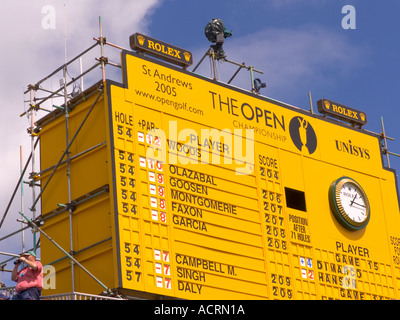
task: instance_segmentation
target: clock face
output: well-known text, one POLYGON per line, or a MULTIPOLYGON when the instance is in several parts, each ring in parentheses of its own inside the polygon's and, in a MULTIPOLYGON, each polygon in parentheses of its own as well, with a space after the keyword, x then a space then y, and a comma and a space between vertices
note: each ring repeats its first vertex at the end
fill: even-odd
POLYGON ((368 218, 365 201, 365 197, 363 193, 355 184, 349 182, 345 182, 340 190, 340 199, 344 212, 347 214, 348 218, 355 222, 359 222, 359 223, 364 221, 368 218))
POLYGON ((370 216, 370 205, 366 194, 360 185, 352 179, 347 177, 342 177, 334 182, 331 186, 329 196, 331 208, 339 223, 346 228, 353 231, 362 229, 368 224, 370 216))

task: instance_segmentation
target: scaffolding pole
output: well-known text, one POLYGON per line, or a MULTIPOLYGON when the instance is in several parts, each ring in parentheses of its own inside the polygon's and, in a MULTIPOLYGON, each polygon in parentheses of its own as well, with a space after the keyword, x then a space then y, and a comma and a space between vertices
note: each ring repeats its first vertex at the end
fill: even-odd
MULTIPOLYGON (((72 294, 75 294, 75 274, 77 266, 81 268, 111 295, 111 290, 77 261, 74 256, 75 255, 73 237, 73 212, 75 207, 72 199, 71 170, 71 162, 80 155, 71 156, 71 147, 92 111, 101 97, 104 93, 105 68, 108 63, 108 59, 104 55, 104 47, 107 43, 103 33, 102 19, 99 16, 99 23, 100 35, 99 39, 93 38, 97 42, 79 54, 68 62, 65 47, 65 59, 64 64, 55 70, 49 75, 34 84, 30 84, 24 94, 29 94, 29 98, 23 101, 29 104, 29 108, 21 116, 27 115, 29 120, 28 132, 31 139, 31 151, 24 167, 22 161, 22 147, 20 147, 20 176, 17 184, 0 222, 0 230, 2 226, 14 200, 19 187, 21 186, 21 201, 19 214, 25 219, 16 219, 23 224, 20 229, 5 236, 1 239, 6 239, 19 233, 28 228, 32 228, 33 234, 33 250, 36 250, 40 246, 38 241, 36 241, 36 235, 39 233, 44 236, 71 260, 71 268, 72 294), (61 114, 65 119, 65 142, 66 148, 56 165, 47 169, 52 171, 44 185, 35 183, 40 179, 40 173, 36 173, 36 148, 40 140, 39 134, 40 128, 35 126, 36 124, 34 118, 37 112, 41 110, 49 112, 49 110, 43 109, 40 106, 53 97, 59 97, 64 99, 64 106, 58 108, 62 110, 61 114), (41 229, 37 215, 37 205, 52 178, 61 164, 66 164, 68 191, 68 204, 66 204, 64 210, 69 212, 69 249, 65 250, 41 229), (99 65, 102 70, 102 84, 97 86, 98 95, 94 96, 94 101, 81 123, 74 134, 71 138, 70 125, 69 120, 71 108, 68 92, 68 87, 80 78, 81 82, 81 91, 83 91, 83 76, 97 68, 99 65), (32 214, 29 219, 24 212, 24 195, 23 184, 28 183, 23 180, 29 165, 31 165, 32 171, 30 178, 29 186, 32 187, 32 205, 28 206, 32 214), (96 59, 98 62, 84 72, 82 69, 82 56, 89 52, 96 46, 100 46, 101 53, 101 57, 96 59), (45 81, 49 80, 59 72, 62 72, 63 83, 59 89, 53 90, 49 90, 43 87, 45 81), (69 82, 67 80, 69 65, 79 59, 80 74, 69 82), (36 98, 36 92, 41 90, 50 94, 41 98, 36 98), (37 185, 41 187, 38 196, 36 189, 37 185)), ((93 147, 82 153, 83 154, 106 144, 103 142, 98 145, 93 147)), ((22 240, 22 252, 26 248, 24 237, 22 240)), ((127 50, 116 45, 108 44, 120 50, 127 50)), ((88 198, 95 197, 96 194, 88 198)), ((86 100, 88 97, 82 97, 86 100)), ((13 255, 14 258, 19 255, 13 255)))
MULTIPOLYGON (((36 134, 34 128, 34 107, 33 109, 34 101, 34 87, 30 85, 30 104, 31 110, 30 115, 31 125, 30 129, 31 139, 31 157, 32 161, 31 162, 32 171, 31 171, 33 175, 34 177, 35 168, 35 154, 34 141, 36 134)), ((36 196, 35 187, 35 182, 34 184, 35 176, 34 178, 33 176, 32 191, 32 200, 34 200, 36 196)), ((34 252, 36 253, 36 233, 34 230, 33 235, 34 252)), ((36 208, 33 208, 32 212, 32 216, 35 221, 36 218, 36 208)))
MULTIPOLYGON (((71 179, 70 162, 69 139, 69 111, 68 104, 67 81, 67 66, 65 65, 63 70, 64 84, 64 104, 65 120, 66 142, 66 151, 65 153, 66 157, 67 173, 66 171, 67 179, 67 183, 68 203, 71 203, 71 179)), ((70 247, 70 251, 72 255, 74 251, 73 240, 73 233, 72 216, 73 212, 71 206, 69 206, 69 229, 70 247)), ((74 263, 71 263, 71 291, 75 293, 75 284, 74 267, 74 263)), ((74 260, 71 261, 74 262, 74 260)))
POLYGON ((102 19, 100 15, 99 19, 100 39, 101 57, 100 57, 102 73, 102 80, 104 84, 105 78, 105 64, 104 51, 104 47, 105 39, 103 36, 103 32, 102 19))
MULTIPOLYGON (((11 197, 9 202, 3 215, 2 219, 0 223, 0 230, 8 213, 12 203, 20 185, 20 181, 22 180, 25 173, 32 158, 32 153, 31 153, 26 163, 24 168, 21 173, 20 177, 16 186, 11 197)), ((39 141, 39 139, 38 137, 34 145, 34 149, 35 149, 39 141)))
POLYGON ((94 280, 104 289, 105 289, 108 294, 111 294, 112 292, 109 288, 98 279, 89 271, 81 264, 71 255, 65 250, 56 242, 39 227, 30 219, 20 212, 21 216, 25 219, 32 228, 39 232, 44 236, 53 244, 67 256, 73 263, 77 265, 94 280))
POLYGON ((254 83, 254 72, 258 73, 263 74, 263 72, 257 69, 250 65, 251 66, 246 66, 245 62, 241 63, 242 64, 226 59, 226 57, 222 58, 217 58, 213 49, 210 47, 203 56, 191 72, 195 72, 200 65, 202 63, 206 56, 210 56, 209 57, 211 61, 211 72, 213 76, 213 80, 217 81, 218 79, 216 67, 216 60, 226 62, 238 66, 238 68, 233 75, 229 80, 227 83, 230 84, 242 68, 246 69, 250 72, 251 88, 251 92, 253 93, 255 92, 254 83))
MULTIPOLYGON (((20 182, 21 186, 21 194, 20 209, 23 214, 24 212, 24 190, 23 185, 24 183, 22 178, 20 182)), ((23 170, 23 148, 24 147, 20 146, 20 171, 22 174, 23 170)), ((25 250, 25 234, 23 229, 22 231, 22 252, 26 251, 25 250)), ((24 226, 22 222, 21 223, 21 228, 25 227, 24 226)))
POLYGON ((384 126, 383 117, 381 117, 381 126, 382 130, 381 137, 381 143, 383 143, 382 148, 382 152, 385 156, 386 155, 387 164, 388 168, 391 168, 390 163, 389 155, 394 155, 392 156, 400 157, 400 154, 395 153, 388 150, 387 140, 395 141, 394 140, 394 139, 387 136, 386 135, 385 129, 384 126))
POLYGON ((36 206, 37 203, 42 196, 48 185, 61 163, 62 163, 65 156, 69 150, 72 144, 75 140, 76 138, 83 126, 93 109, 97 103, 97 102, 103 93, 103 89, 100 89, 100 93, 99 94, 86 115, 82 122, 67 146, 61 157, 57 163, 54 167, 52 172, 45 185, 43 186, 41 191, 34 201, 32 206, 31 209, 36 206))

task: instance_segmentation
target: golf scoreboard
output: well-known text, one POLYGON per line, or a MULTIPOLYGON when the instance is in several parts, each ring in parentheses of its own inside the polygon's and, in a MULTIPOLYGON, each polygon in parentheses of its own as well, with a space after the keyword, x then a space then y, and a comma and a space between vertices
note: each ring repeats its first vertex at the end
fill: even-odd
MULTIPOLYGON (((109 287, 130 296, 162 297, 188 299, 350 299, 355 300, 400 298, 400 219, 395 171, 385 167, 382 159, 380 135, 358 128, 348 120, 360 119, 358 110, 340 105, 347 118, 332 119, 201 76, 138 52, 122 51, 122 83, 107 80, 102 84, 104 93, 99 100, 93 101, 97 91, 93 89, 90 97, 76 104, 70 114, 71 127, 77 128, 92 103, 97 103, 70 150, 72 158, 70 172, 73 198, 80 203, 73 210, 74 257, 109 287), (92 195, 85 203, 78 201, 86 194, 92 195)), ((66 193, 65 165, 61 165, 54 176, 53 189, 44 192, 42 202, 43 228, 59 243, 69 246, 67 212, 57 214, 66 193)), ((58 136, 63 137, 63 117, 48 116, 40 122, 42 168, 53 166, 65 147, 58 136)), ((53 264, 57 271, 57 290, 70 291, 70 263, 52 244, 42 239, 42 261, 53 264)), ((102 288, 75 266, 75 284, 78 291, 100 292, 102 288)), ((337 104, 324 99, 323 107, 333 113, 337 104)), ((163 45, 158 47, 166 53, 175 51, 163 45)), ((50 176, 42 174, 43 184, 50 176)), ((57 292, 49 289, 46 294, 57 292)))

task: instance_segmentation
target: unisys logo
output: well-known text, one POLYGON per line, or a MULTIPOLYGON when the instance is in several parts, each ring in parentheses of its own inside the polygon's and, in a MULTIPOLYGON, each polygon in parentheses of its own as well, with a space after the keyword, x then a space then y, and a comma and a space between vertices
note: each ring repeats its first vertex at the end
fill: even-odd
POLYGON ((357 145, 350 140, 346 141, 335 140, 335 145, 337 150, 343 152, 347 153, 351 155, 369 160, 370 158, 370 150, 363 147, 357 145))

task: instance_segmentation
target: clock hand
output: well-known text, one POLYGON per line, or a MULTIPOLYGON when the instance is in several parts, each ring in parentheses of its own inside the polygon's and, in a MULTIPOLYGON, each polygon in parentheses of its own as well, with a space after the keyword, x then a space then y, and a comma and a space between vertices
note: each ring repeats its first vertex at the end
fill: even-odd
POLYGON ((365 208, 365 205, 360 204, 353 201, 352 203, 354 204, 365 208))
POLYGON ((356 193, 353 199, 350 204, 350 206, 352 206, 357 196, 357 195, 356 193))

